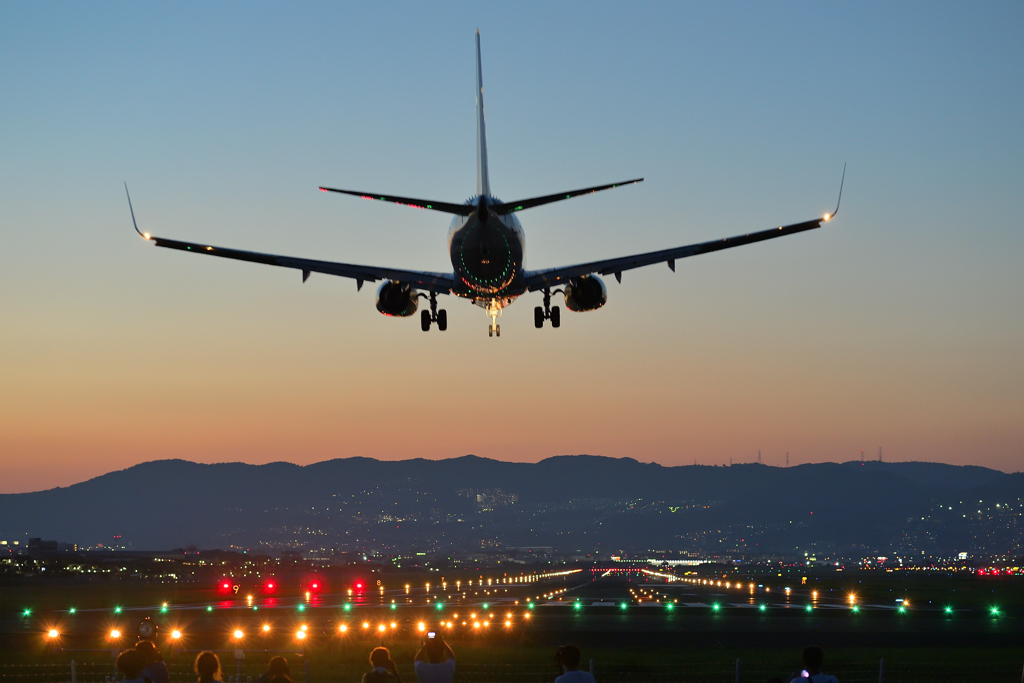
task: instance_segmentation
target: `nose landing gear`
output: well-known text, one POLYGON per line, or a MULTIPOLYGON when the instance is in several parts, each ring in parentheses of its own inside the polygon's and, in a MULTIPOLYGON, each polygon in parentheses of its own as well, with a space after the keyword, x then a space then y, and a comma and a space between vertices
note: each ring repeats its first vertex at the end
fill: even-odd
MULTIPOLYGON (((550 320, 552 328, 558 328, 560 325, 560 310, 558 306, 551 306, 550 302, 552 290, 545 288, 543 293, 544 297, 543 307, 535 307, 534 317, 536 329, 542 328, 545 320, 550 320)), ((564 290, 555 290, 556 294, 564 290)))
POLYGON ((431 292, 427 298, 426 295, 419 295, 429 299, 430 307, 430 311, 424 310, 421 313, 421 328, 424 332, 429 331, 432 323, 436 323, 439 331, 445 331, 447 328, 447 315, 445 309, 437 310, 437 300, 435 292, 431 292))
POLYGON ((490 317, 492 322, 489 326, 488 333, 489 337, 494 336, 500 337, 500 325, 497 324, 496 320, 502 309, 493 300, 487 304, 486 312, 490 317))

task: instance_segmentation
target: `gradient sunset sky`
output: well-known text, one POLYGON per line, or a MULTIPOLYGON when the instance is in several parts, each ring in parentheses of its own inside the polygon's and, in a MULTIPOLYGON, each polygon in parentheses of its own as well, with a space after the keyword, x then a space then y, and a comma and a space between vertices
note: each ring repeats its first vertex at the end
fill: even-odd
POLYGON ((590 453, 671 464, 747 462, 800 463, 875 457, 983 465, 1009 471, 1024 470, 1024 3, 984 3, 73 3, 0 3, 0 493, 50 488, 154 459, 308 463, 336 457, 443 458, 468 454, 530 462, 557 454, 590 453), (319 193, 318 184, 460 202, 475 190, 474 29, 482 34, 492 190, 507 201, 644 175, 644 183, 523 212, 529 268, 542 268, 686 244, 810 219, 833 209, 844 162, 849 162, 841 214, 820 230, 729 251, 625 273, 600 312, 562 315, 562 329, 533 329, 532 312, 541 295, 524 296, 501 317, 502 337, 489 339, 483 310, 445 296, 450 329, 423 334, 416 319, 386 319, 373 308, 375 286, 315 274, 303 285, 299 272, 156 249, 133 232, 121 181, 128 181, 140 227, 158 235, 288 255, 448 272, 445 215, 319 193))

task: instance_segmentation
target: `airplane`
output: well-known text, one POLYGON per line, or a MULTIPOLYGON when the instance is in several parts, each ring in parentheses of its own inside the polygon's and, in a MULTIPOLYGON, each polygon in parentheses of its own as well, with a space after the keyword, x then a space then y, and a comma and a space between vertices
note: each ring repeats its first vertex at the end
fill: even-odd
POLYGON ((525 234, 517 215, 522 211, 583 195, 642 182, 642 178, 507 202, 501 201, 491 193, 488 169, 479 29, 476 33, 476 80, 477 180, 476 195, 460 204, 320 186, 322 192, 343 194, 454 215, 448 233, 448 249, 453 269, 451 273, 428 272, 325 261, 238 250, 153 236, 138 229, 126 182, 125 187, 135 231, 155 246, 300 270, 304 283, 313 272, 355 279, 358 292, 364 283, 383 280, 376 293, 376 309, 385 316, 408 317, 417 313, 420 299, 426 299, 430 310, 421 310, 421 330, 428 331, 434 323, 441 332, 447 329, 447 311, 437 308, 437 295, 451 295, 466 299, 485 310, 490 319, 488 336, 501 336, 497 317, 521 295, 539 290, 543 295, 543 305, 535 307, 534 326, 541 329, 548 320, 554 329, 560 326, 560 307, 551 305, 552 294, 562 294, 566 308, 574 312, 594 311, 607 303, 607 288, 599 275, 613 275, 620 284, 623 271, 664 262, 674 273, 676 260, 816 229, 837 214, 846 171, 844 167, 836 209, 818 218, 766 230, 701 243, 573 265, 532 271, 525 268, 525 234))

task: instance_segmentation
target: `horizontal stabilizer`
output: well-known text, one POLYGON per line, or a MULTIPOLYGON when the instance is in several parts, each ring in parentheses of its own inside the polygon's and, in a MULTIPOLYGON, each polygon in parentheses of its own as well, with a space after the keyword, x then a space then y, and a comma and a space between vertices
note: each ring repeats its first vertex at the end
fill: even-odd
POLYGON ((389 202, 416 208, 433 210, 451 214, 468 215, 472 213, 476 207, 465 204, 457 204, 419 199, 389 195, 377 194, 325 187, 318 188, 324 192, 333 192, 360 197, 364 199, 389 202))
POLYGON ((504 203, 503 205, 491 208, 497 213, 505 214, 564 200, 569 198, 642 182, 643 177, 616 183, 597 186, 561 193, 504 203))

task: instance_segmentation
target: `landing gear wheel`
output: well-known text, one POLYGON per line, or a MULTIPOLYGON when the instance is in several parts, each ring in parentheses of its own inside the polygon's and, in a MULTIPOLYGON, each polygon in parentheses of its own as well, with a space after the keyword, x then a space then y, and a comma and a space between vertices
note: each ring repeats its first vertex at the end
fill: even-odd
POLYGON ((447 328, 447 315, 445 309, 442 309, 437 312, 436 321, 439 331, 445 331, 447 328))
POLYGON ((560 325, 560 308, 557 306, 553 306, 550 312, 550 316, 551 324, 553 328, 558 328, 560 325))
POLYGON ((495 336, 500 337, 500 325, 496 324, 495 327, 495 336))
POLYGON ((429 331, 432 321, 430 312, 424 309, 421 313, 421 329, 425 332, 429 331))
POLYGON ((534 316, 535 327, 539 329, 543 327, 544 319, 545 317, 543 308, 539 306, 535 307, 534 316))
POLYGON ((494 327, 493 325, 489 325, 488 330, 488 335, 489 337, 493 337, 494 331, 494 327))

